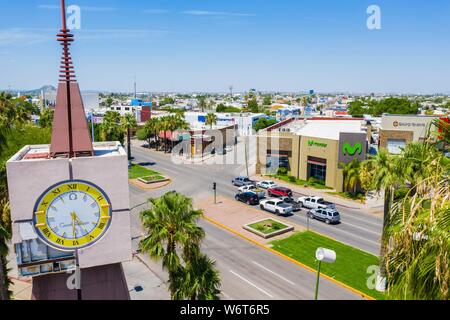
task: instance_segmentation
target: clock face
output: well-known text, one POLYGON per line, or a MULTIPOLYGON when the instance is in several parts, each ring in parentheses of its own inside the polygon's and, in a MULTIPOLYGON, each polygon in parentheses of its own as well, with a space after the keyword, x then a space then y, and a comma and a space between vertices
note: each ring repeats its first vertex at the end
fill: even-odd
POLYGON ((35 228, 41 239, 51 246, 57 249, 67 251, 72 251, 90 246, 104 235, 110 226, 112 215, 111 205, 107 196, 100 188, 89 182, 77 180, 73 180, 59 183, 48 189, 39 199, 35 208, 34 218, 35 228))

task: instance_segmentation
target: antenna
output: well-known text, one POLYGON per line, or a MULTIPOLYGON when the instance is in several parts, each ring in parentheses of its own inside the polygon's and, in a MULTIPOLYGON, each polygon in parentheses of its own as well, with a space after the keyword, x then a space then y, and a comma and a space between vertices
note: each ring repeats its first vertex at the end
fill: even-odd
POLYGON ((136 76, 134 76, 134 98, 137 99, 137 87, 136 80, 136 76))

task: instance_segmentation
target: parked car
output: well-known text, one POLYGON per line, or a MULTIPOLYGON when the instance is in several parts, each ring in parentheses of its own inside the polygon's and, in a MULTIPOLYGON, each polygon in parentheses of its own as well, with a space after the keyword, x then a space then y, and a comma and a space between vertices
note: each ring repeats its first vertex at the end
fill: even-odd
POLYGON ((274 213, 278 215, 280 215, 292 213, 293 209, 294 208, 283 201, 284 200, 278 199, 270 199, 266 200, 262 200, 260 203, 260 208, 263 210, 274 213))
POLYGON ((314 196, 310 196, 312 197, 302 197, 298 198, 298 202, 304 207, 310 209, 318 209, 335 208, 335 204, 328 202, 324 201, 324 199, 320 197, 314 196))
POLYGON ((280 200, 282 200, 289 205, 291 205, 293 207, 293 211, 300 211, 302 207, 294 198, 290 197, 281 197, 280 200))
POLYGON ((331 208, 326 208, 324 209, 316 209, 310 210, 308 214, 310 218, 315 219, 317 219, 323 221, 328 224, 336 224, 340 222, 340 216, 339 212, 335 209, 331 208))
POLYGON ((264 190, 257 187, 253 185, 246 185, 248 186, 243 186, 239 188, 239 192, 241 193, 250 192, 254 193, 260 198, 264 198, 265 196, 265 192, 264 190))
POLYGON ((243 193, 240 193, 235 195, 235 199, 238 201, 245 203, 249 205, 258 205, 260 201, 259 197, 254 193, 252 192, 247 192, 243 193))
POLYGON ((268 189, 268 193, 269 197, 292 197, 293 194, 291 189, 283 187, 275 187, 268 189))
POLYGON ((232 184, 239 187, 247 185, 254 185, 255 183, 247 177, 238 177, 234 179, 233 178, 232 184))
POLYGON ((257 186, 264 189, 268 189, 273 188, 277 186, 275 183, 275 182, 268 180, 264 181, 262 181, 257 183, 257 186))

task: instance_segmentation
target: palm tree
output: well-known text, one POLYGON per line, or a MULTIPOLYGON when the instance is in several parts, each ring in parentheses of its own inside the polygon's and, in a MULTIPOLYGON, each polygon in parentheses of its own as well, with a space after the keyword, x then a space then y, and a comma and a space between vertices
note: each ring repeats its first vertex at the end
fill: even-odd
POLYGON ((121 117, 119 113, 114 111, 107 111, 104 116, 102 124, 100 125, 101 133, 101 137, 103 141, 120 141, 123 145, 123 131, 120 126, 121 122, 121 117))
POLYGON ((198 101, 198 105, 201 109, 201 112, 205 112, 204 111, 207 106, 206 97, 202 96, 203 97, 199 97, 198 101))
POLYGON ((343 170, 344 180, 344 189, 347 191, 351 191, 353 195, 357 195, 357 189, 360 184, 360 173, 361 165, 360 160, 356 158, 351 162, 346 165, 347 164, 341 163, 340 165, 343 170))
POLYGON ((179 300, 185 299, 196 300, 219 300, 220 289, 219 291, 221 281, 220 278, 219 273, 215 268, 215 263, 205 255, 201 254, 198 254, 187 262, 185 267, 178 270, 178 275, 175 282, 171 284, 171 289, 174 293, 173 298, 179 300))
MULTIPOLYGON (((149 200, 152 206, 150 210, 143 211, 141 214, 141 219, 148 234, 140 243, 141 250, 149 254, 149 256, 156 260, 162 260, 163 267, 168 271, 170 283, 175 284, 180 271, 180 259, 177 253, 177 246, 185 252, 187 247, 199 245, 205 234, 203 230, 196 225, 196 221, 202 216, 203 212, 200 210, 194 210, 192 200, 178 193, 170 192, 160 198, 149 200)), ((172 285, 171 289, 172 297, 177 292, 172 285)))
POLYGON ((10 284, 10 281, 8 277, 7 261, 6 258, 8 254, 8 247, 7 243, 11 240, 11 226, 9 216, 9 204, 7 200, 3 198, 0 204, 0 300, 9 300, 11 293, 8 289, 10 284))
POLYGON ((396 158, 392 156, 384 149, 380 149, 378 153, 374 158, 370 159, 371 165, 374 169, 373 183, 373 187, 377 192, 384 191, 384 204, 383 227, 380 252, 380 275, 379 280, 382 281, 380 291, 385 289, 385 283, 387 272, 386 259, 385 259, 388 247, 388 237, 386 232, 389 222, 390 217, 389 216, 391 205, 393 203, 394 191, 394 187, 399 184, 400 181, 405 182, 401 180, 401 175, 396 164, 396 158))
POLYGON ((385 259, 388 263, 389 281, 387 296, 390 299, 437 300, 450 300, 450 294, 450 197, 450 187, 448 176, 450 169, 450 162, 443 154, 439 154, 427 164, 429 176, 419 181, 406 196, 395 204, 392 209, 389 226, 386 230, 387 237, 392 241, 391 250, 386 253, 385 259), (424 193, 414 192, 412 190, 422 190, 424 193))
POLYGON ((216 114, 212 113, 208 113, 206 117, 205 125, 209 125, 211 130, 212 130, 214 124, 215 126, 217 123, 218 118, 216 114))
POLYGON ((131 151, 131 130, 137 127, 137 121, 133 113, 126 113, 121 119, 121 123, 122 127, 126 130, 127 134, 127 139, 128 159, 129 161, 132 160, 131 151))

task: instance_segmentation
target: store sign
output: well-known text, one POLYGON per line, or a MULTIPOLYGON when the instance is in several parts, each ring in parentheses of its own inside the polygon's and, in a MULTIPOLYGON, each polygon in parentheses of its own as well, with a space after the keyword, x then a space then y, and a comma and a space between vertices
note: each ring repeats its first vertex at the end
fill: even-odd
POLYGON ((352 145, 349 143, 344 143, 342 150, 342 152, 344 156, 348 155, 353 156, 357 153, 360 155, 361 155, 363 148, 361 143, 357 143, 353 145, 352 145))
POLYGON ((325 143, 323 143, 317 142, 313 140, 309 140, 308 142, 308 146, 311 147, 315 146, 316 147, 327 148, 328 145, 325 143))
POLYGON ((401 128, 399 127, 406 128, 425 128, 427 124, 418 122, 419 123, 413 122, 408 122, 394 121, 393 123, 393 127, 396 128, 401 128))
POLYGON ((351 162, 356 158, 363 162, 366 158, 367 150, 366 133, 340 133, 339 152, 339 163, 347 164, 351 162))

